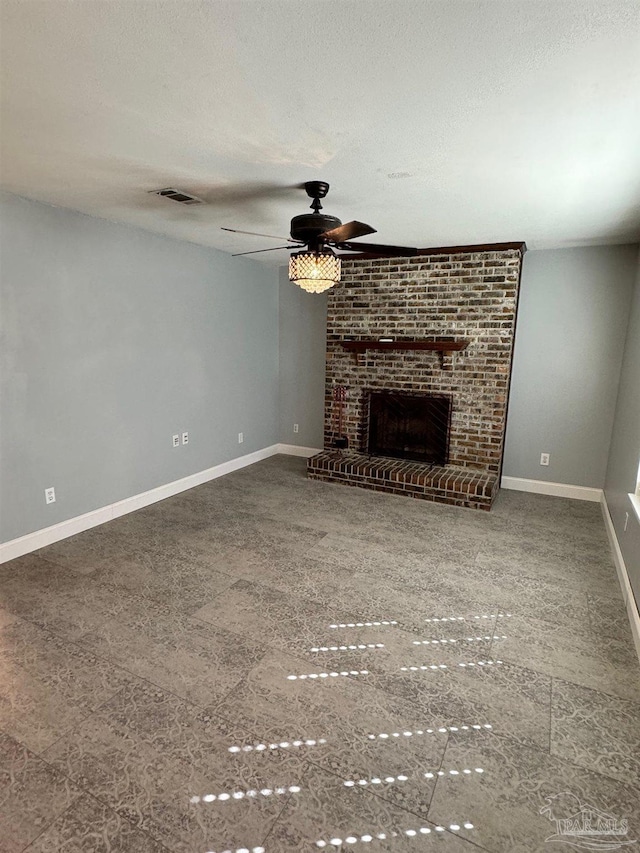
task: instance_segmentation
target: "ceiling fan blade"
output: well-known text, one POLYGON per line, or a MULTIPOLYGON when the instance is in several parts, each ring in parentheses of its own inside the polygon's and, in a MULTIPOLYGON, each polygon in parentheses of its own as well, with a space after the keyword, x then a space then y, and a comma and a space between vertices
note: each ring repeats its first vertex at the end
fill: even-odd
POLYGON ((384 255, 387 255, 391 257, 414 256, 418 255, 419 251, 417 248, 386 245, 381 244, 340 242, 336 244, 337 249, 359 252, 384 255))
POLYGON ((338 242, 342 242, 370 234, 376 233, 376 229, 364 223, 357 221, 352 221, 325 232, 319 236, 331 241, 338 242))
POLYGON ((223 227, 221 229, 229 232, 241 234, 246 235, 263 237, 280 240, 287 240, 292 243, 297 241, 294 241, 290 238, 279 236, 264 234, 255 232, 251 232, 223 227))
POLYGON ((248 255, 257 253, 273 251, 283 249, 289 249, 294 248, 290 245, 285 245, 285 246, 269 248, 267 249, 257 250, 233 254, 232 257, 235 257, 243 255, 248 255))

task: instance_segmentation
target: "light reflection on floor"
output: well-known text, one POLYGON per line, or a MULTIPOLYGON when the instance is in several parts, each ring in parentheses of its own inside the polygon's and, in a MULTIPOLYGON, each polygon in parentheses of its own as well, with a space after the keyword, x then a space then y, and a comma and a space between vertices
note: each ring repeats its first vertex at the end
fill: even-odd
MULTIPOLYGON (((301 788, 295 785, 270 789, 239 791, 229 793, 197 795, 190 799, 191 804, 235 801, 252 798, 299 793, 301 788)), ((357 835, 348 835, 344 838, 333 837, 328 841, 322 839, 316 840, 316 847, 321 848, 329 846, 339 847, 344 844, 368 843, 375 840, 383 840, 398 837, 410 838, 430 835, 432 831, 431 827, 421 827, 417 830, 409 829, 398 832, 357 835)), ((399 732, 368 734, 368 739, 383 741, 422 735, 466 731, 492 730, 492 724, 485 723, 412 730, 399 732)), ((256 751, 260 752, 293 747, 312 746, 327 743, 325 738, 285 741, 277 743, 234 746, 229 747, 228 751, 234 754, 256 751)), ((411 781, 411 777, 407 772, 394 775, 373 777, 366 779, 344 780, 343 785, 347 788, 359 788, 384 784, 391 785, 411 781)), ((411 775, 420 776, 428 780, 448 776, 452 778, 484 773, 483 767, 429 771, 411 775)), ((441 833, 450 830, 456 832, 463 827, 468 830, 474 829, 474 825, 467 821, 460 824, 454 823, 447 827, 438 825, 434 827, 432 832, 441 833)), ((220 851, 220 853, 264 853, 265 848, 260 847, 220 851)))
MULTIPOLYGON (((422 827, 416 830, 410 829, 399 832, 356 835, 347 835, 344 839, 335 837, 328 840, 320 839, 315 843, 319 849, 330 845, 337 847, 403 836, 409 838, 430 835, 433 831, 428 827, 422 827)), ((373 734, 367 736, 369 740, 387 741, 396 738, 418 735, 467 731, 492 730, 491 723, 454 726, 444 726, 433 729, 373 734)), ((410 776, 404 772, 393 776, 364 778, 343 781, 346 788, 361 788, 369 786, 400 784, 410 781, 410 776)), ((455 644, 463 642, 480 642, 507 639, 506 635, 493 634, 456 639, 438 639, 413 641, 413 645, 424 645, 455 644)), ((483 768, 465 768, 460 770, 453 768, 447 770, 427 771, 417 775, 429 780, 446 776, 453 778, 485 773, 483 768)), ((350 651, 385 648, 383 643, 370 643, 335 646, 317 646, 310 649, 313 653, 326 652, 350 651)), ((314 673, 287 676, 288 680, 318 679, 352 675, 368 675, 368 670, 314 673)), ((398 624, 396 620, 381 620, 377 622, 338 623, 330 624, 331 629, 369 627, 386 625, 391 626, 398 624)), ((439 671, 451 668, 446 664, 431 664, 427 665, 400 667, 402 672, 427 671, 439 671)), ((502 664, 501 660, 488 659, 479 661, 457 662, 458 667, 482 667, 502 664)), ((439 825, 434 827, 433 832, 459 831, 463 827, 468 830, 474 828, 473 824, 467 821, 460 824, 454 823, 447 827, 439 825)), ((424 620, 428 622, 454 622, 467 621, 467 617, 443 617, 424 620)), ((266 750, 266 743, 255 746, 230 747, 230 752, 250 751, 254 749, 266 750)), ((486 619, 496 619, 508 614, 479 614, 468 617, 468 621, 486 619)), ((271 744, 269 748, 288 747, 289 741, 282 744, 271 744)), ((306 745, 306 741, 291 742, 296 746, 306 745)))
MULTIPOLYGON (((379 832, 375 834, 353 835, 348 835, 343 839, 338 837, 334 837, 327 841, 323 839, 316 841, 316 846, 321 849, 331 845, 338 847, 343 844, 354 844, 358 842, 368 843, 374 840, 384 840, 390 838, 405 836, 409 838, 428 835, 432 834, 432 829, 428 827, 421 827, 417 830, 411 829, 407 829, 400 832, 393 831, 389 833, 379 832)), ((447 828, 455 832, 463 828, 470 830, 474 829, 474 825, 467 821, 460 824, 456 823, 452 823, 447 827, 439 825, 434 826, 433 831, 437 833, 445 832, 447 828)))
POLYGON ((303 674, 297 675, 288 675, 286 679, 290 680, 321 679, 332 677, 337 677, 341 676, 344 677, 349 676, 368 675, 370 674, 368 670, 351 670, 353 671, 328 672, 303 674))
MULTIPOLYGON (((351 788, 358 786, 365 787, 369 785, 381 785, 383 782, 389 784, 401 783, 409 781, 410 777, 405 774, 399 774, 395 776, 373 777, 367 779, 361 778, 354 780, 345 780, 343 783, 344 787, 351 788)), ((474 772, 480 774, 484 773, 483 768, 464 768, 463 770, 451 769, 447 770, 429 771, 423 773, 424 778, 431 779, 448 775, 453 777, 461 775, 470 775, 474 772)), ((420 774, 412 774, 416 776, 420 774)))
POLYGON ((470 775, 474 772, 480 774, 484 773, 484 768, 474 768, 473 770, 469 768, 465 768, 461 771, 454 769, 450 769, 447 771, 439 770, 435 773, 430 771, 424 773, 424 777, 428 779, 436 778, 434 776, 442 777, 449 775, 453 777, 458 776, 462 774, 466 775, 470 775))
POLYGON ((422 645, 455 644, 465 642, 475 642, 507 639, 507 635, 487 635, 485 636, 468 637, 457 639, 442 639, 420 640, 412 641, 412 645, 422 645))
POLYGON ((260 752, 268 750, 273 751, 279 749, 298 748, 304 746, 312 747, 318 745, 322 745, 327 743, 326 739, 320 738, 318 739, 311 739, 287 741, 276 743, 270 743, 267 747, 267 744, 261 743, 254 745, 247 745, 239 746, 235 745, 228 748, 229 753, 249 752, 256 751, 260 752))
POLYGON ((384 648, 384 644, 380 643, 370 644, 331 646, 311 647, 310 652, 317 652, 338 651, 376 649, 384 648))
MULTIPOLYGON (((439 671, 452 668, 455 665, 440 664, 432 664, 428 665, 413 665, 400 667, 400 671, 405 672, 432 671, 439 671)), ((472 662, 459 662, 455 664, 459 667, 481 667, 499 665, 503 663, 501 660, 495 660, 489 659, 472 662)))
MULTIPOLYGON (((265 848, 261 846, 250 848, 236 848, 235 850, 229 849, 224 850, 219 853, 265 853, 265 848)), ((206 853, 216 853, 216 851, 211 850, 206 853)))
POLYGON ((384 740, 391 738, 410 737, 414 735, 421 736, 420 735, 463 731, 471 730, 492 729, 492 724, 478 724, 468 725, 464 724, 460 726, 445 726, 435 729, 429 728, 425 730, 406 731, 400 732, 372 734, 368 734, 368 739, 373 740, 379 739, 384 740))
POLYGON ((380 621, 373 621, 350 623, 338 623, 329 625, 329 629, 347 628, 364 627, 396 625, 399 623, 395 620, 382 620, 380 621))
POLYGON ((252 789, 246 791, 224 792, 217 794, 206 794, 202 796, 195 795, 190 798, 190 804, 218 802, 238 801, 247 798, 251 799, 260 797, 277 796, 281 796, 290 793, 299 793, 301 789, 299 786, 293 785, 287 787, 283 786, 275 788, 264 788, 260 790, 252 789))
POLYGON ((431 623, 462 622, 474 620, 489 619, 497 619, 508 618, 513 615, 510 613, 499 613, 495 614, 483 614, 467 616, 454 616, 425 618, 424 622, 431 623))

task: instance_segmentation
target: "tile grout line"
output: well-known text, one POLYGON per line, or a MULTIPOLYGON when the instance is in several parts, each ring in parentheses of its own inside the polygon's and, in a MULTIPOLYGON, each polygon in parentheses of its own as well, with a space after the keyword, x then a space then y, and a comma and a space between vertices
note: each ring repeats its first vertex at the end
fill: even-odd
MULTIPOLYGON (((439 778, 436 771, 435 782, 429 800, 429 805, 427 809, 427 815, 422 815, 415 811, 399 803, 395 799, 385 796, 384 792, 373 788, 369 788, 365 791, 359 787, 352 789, 352 793, 356 795, 366 796, 367 794, 380 799, 407 814, 419 820, 428 822, 435 826, 436 824, 429 816, 432 801, 435 794, 439 778)), ((316 768, 343 781, 343 776, 312 759, 306 757, 305 761, 316 768)), ((442 752, 442 756, 438 765, 438 770, 442 769, 444 758, 449 743, 450 735, 448 732, 442 752)), ((445 833, 457 837, 463 841, 469 841, 463 836, 458 835, 447 828, 445 833)), ((485 851, 485 848, 476 843, 477 848, 485 851)))
MULTIPOLYGON (((119 664, 113 662, 110 658, 82 649, 78 640, 70 640, 65 637, 39 625, 31 620, 24 619, 23 621, 33 624, 36 628, 59 638, 64 642, 77 647, 83 652, 93 656, 96 660, 100 660, 127 674, 140 683, 148 685, 172 696, 177 700, 191 706, 195 710, 215 716, 228 723, 234 725, 238 723, 216 710, 212 710, 207 706, 199 705, 191 700, 182 697, 168 689, 132 672, 119 664)), ((116 696, 128 688, 125 684, 79 721, 79 724, 83 724, 116 696)), ((244 677, 219 699, 214 708, 216 708, 221 704, 236 690, 245 683, 251 671, 244 676, 244 677)), ((265 652, 256 665, 259 665, 262 660, 270 651, 279 654, 290 654, 290 653, 273 646, 267 645, 265 652)), ((241 725, 247 732, 255 736, 258 740, 262 739, 260 735, 245 725, 241 725)), ((44 752, 68 734, 69 729, 45 748, 44 752)), ((310 663, 307 659, 291 654, 291 656, 295 657, 305 663, 310 663)), ((195 617, 190 617, 208 626, 212 624, 195 617)), ((355 678, 350 678, 351 683, 358 683, 355 678)), ((40 752, 34 752, 38 757, 43 758, 40 752)), ((385 694, 393 696, 395 694, 388 694, 384 688, 376 688, 384 690, 385 694)), ((31 749, 24 744, 26 748, 31 749)))
POLYGON ((71 725, 57 738, 39 752, 33 753, 46 760, 44 754, 49 750, 70 734, 74 728, 82 726, 91 718, 98 714, 104 706, 127 689, 127 685, 124 685, 109 697, 102 702, 78 722, 71 725))
MULTIPOLYGON (((110 658, 95 654, 95 652, 84 650, 80 645, 79 641, 81 637, 76 640, 70 640, 63 636, 39 625, 32 620, 24 619, 24 621, 34 625, 38 628, 55 636, 65 642, 77 647, 82 651, 91 655, 97 659, 107 663, 117 669, 125 672, 133 678, 157 688, 173 696, 179 700, 190 704, 202 711, 207 711, 209 706, 202 706, 176 694, 166 688, 132 672, 119 664, 112 661, 110 658)), ((541 671, 509 660, 503 654, 503 658, 508 665, 516 667, 519 669, 527 669, 550 679, 559 677, 557 676, 551 676, 547 673, 541 671)), ((289 654, 306 663, 310 662, 305 658, 301 658, 296 654, 288 651, 284 651, 267 643, 265 646, 265 652, 258 663, 270 652, 289 654)), ((245 681, 247 676, 245 675, 242 679, 227 692, 217 703, 215 707, 220 704, 235 690, 245 681)), ((614 694, 610 694, 601 690, 597 690, 612 699, 621 699, 624 701, 630 701, 634 704, 640 704, 640 702, 637 703, 633 700, 624 699, 614 694)), ((210 623, 197 617, 187 616, 186 618, 194 620, 210 627, 215 627, 210 623)), ((579 687, 585 687, 585 685, 572 681, 568 678, 560 679, 579 687)), ((233 722, 223 715, 216 712, 213 712, 218 716, 228 722, 233 722)), ((353 676, 348 676, 349 680, 353 683, 359 683, 353 676)), ((388 694, 386 688, 373 685, 376 689, 380 689, 388 694)), ((84 722, 94 712, 90 712, 81 722, 84 722)), ((409 701, 418 706, 413 700, 409 699, 409 701)), ((112 695, 116 696, 119 690, 112 695)), ((397 694, 391 693, 390 695, 394 696, 397 694)), ((385 673, 380 673, 380 675, 385 675, 385 673)), ((586 688, 590 690, 595 688, 586 688)), ((24 617, 17 617, 22 619, 24 617)))
MULTIPOLYGON (((182 701, 193 705, 201 710, 205 710, 205 706, 200 706, 188 699, 182 697, 168 689, 151 681, 143 676, 139 676, 120 664, 115 662, 110 658, 82 648, 80 642, 84 634, 76 640, 69 639, 63 635, 44 627, 34 620, 22 617, 18 617, 24 621, 70 645, 76 646, 84 653, 92 656, 97 660, 103 662, 141 682, 148 684, 169 694, 182 701)), ((117 695, 123 688, 119 688, 113 695, 117 695)))
MULTIPOLYGON (((216 711, 212 711, 208 706, 199 705, 191 700, 177 694, 165 687, 136 674, 114 662, 109 658, 93 653, 95 652, 84 652, 91 655, 96 659, 108 664, 132 677, 136 681, 163 692, 177 700, 191 706, 196 712, 205 712, 209 715, 220 719, 232 725, 237 725, 237 722, 216 711)), ((130 685, 124 685, 111 696, 81 719, 78 724, 83 724, 101 708, 130 685)), ((18 617, 23 620, 71 645, 80 647, 78 641, 69 640, 61 635, 43 628, 34 621, 18 617)), ((221 703, 246 681, 246 675, 238 682, 217 702, 221 703)), ((20 740, 9 733, 4 732, 9 736, 41 758, 41 753, 33 750, 20 740)), ((52 746, 68 733, 68 729, 63 735, 47 746, 44 751, 52 746)), ((240 726, 259 739, 259 735, 245 726, 240 726)))
POLYGON ((594 628, 592 611, 589 593, 585 592, 584 595, 586 604, 588 623, 589 623, 589 627, 592 633, 596 633, 594 628))
MULTIPOLYGON (((632 783, 628 783, 594 769, 562 757, 551 754, 551 757, 565 765, 587 773, 593 774, 606 780, 615 782, 634 789, 638 788, 632 783)), ((484 734, 496 737, 500 740, 505 740, 517 747, 522 747, 545 756, 550 755, 545 748, 522 743, 507 735, 499 733, 494 729, 484 734)), ((359 786, 353 790, 363 794, 371 794, 414 816, 422 819, 422 816, 410 810, 391 799, 386 798, 381 792, 377 792, 374 788, 367 788, 366 792, 359 786)), ((343 776, 322 764, 316 759, 306 757, 302 760, 322 771, 342 780, 343 776)), ((433 823, 437 823, 429 815, 433 799, 436 793, 436 788, 440 781, 448 777, 439 777, 436 772, 434 779, 435 783, 430 799, 429 808, 426 819, 433 823)), ((446 745, 437 769, 442 770, 446 749, 446 745)), ((447 733, 447 747, 451 735, 447 733)))
MULTIPOLYGON (((261 846, 266 848, 269 836, 272 834, 281 818, 287 808, 293 797, 291 793, 287 798, 282 808, 273 821, 265 837, 261 842, 261 846)), ((300 786, 302 787, 304 780, 310 769, 308 760, 302 759, 304 769, 299 780, 300 786)))
MULTIPOLYGON (((92 652, 88 652, 98 659, 102 660, 134 677, 168 693, 185 702, 189 702, 201 710, 207 710, 207 706, 198 705, 191 700, 185 699, 169 690, 168 689, 132 672, 119 664, 115 663, 109 658, 102 657, 92 652)), ((284 650, 268 643, 263 645, 266 650, 258 663, 259 664, 269 652, 274 652, 277 654, 285 654, 295 658, 305 663, 310 663, 307 659, 299 656, 296 652, 292 652, 288 650, 284 650)), ((557 676, 550 676, 547 672, 543 672, 531 666, 525 666, 520 663, 508 660, 506 656, 501 653, 504 660, 510 666, 531 671, 550 679, 559 677, 557 676)), ((222 703, 238 687, 245 681, 248 673, 220 699, 218 704, 222 703)), ((186 618, 191 619, 207 626, 216 629, 212 623, 195 616, 187 616, 186 618)), ((622 699, 624 698, 601 690, 596 691, 615 699, 622 699)), ((563 680, 578 687, 585 687, 585 685, 572 681, 568 678, 562 679, 563 680)), ((59 634, 53 634, 68 642, 81 648, 77 641, 67 640, 59 634)), ((219 713, 217 715, 229 722, 233 722, 219 713)), ((497 617, 493 624, 495 629, 491 633, 495 633, 497 621, 497 617)), ((355 682, 355 678, 351 676, 347 676, 351 682, 355 682)), ((640 701, 630 700, 623 701, 630 701, 636 704, 640 704, 640 701)), ((382 689, 385 693, 389 692, 386 689, 378 686, 377 689, 382 689)), ((382 672, 378 674, 383 676, 387 673, 382 672)), ((418 704, 409 699, 409 700, 413 704, 418 704)), ((242 636, 239 633, 235 636, 242 636)), ((32 623, 39 627, 37 623, 32 623)), ((397 694, 390 693, 393 696, 397 694)), ((236 633, 232 631, 228 633, 236 633)), ((54 633, 50 631, 48 633, 54 633)), ((591 687, 589 689, 595 689, 591 687)))
POLYGON ((512 667, 516 667, 520 669, 526 669, 549 679, 555 678, 556 680, 563 681, 576 687, 593 691, 593 692, 600 693, 606 697, 640 706, 640 692, 637 700, 618 695, 604 690, 598 687, 588 686, 580 682, 572 680, 569 676, 550 675, 549 673, 531 666, 525 666, 522 664, 508 659, 508 655, 501 653, 501 657, 504 663, 512 667))
POLYGON ((549 734, 548 753, 551 757, 552 753, 552 740, 553 718, 553 694, 555 677, 551 677, 550 681, 549 690, 549 734))
POLYGON ((62 777, 74 787, 78 789, 79 793, 72 801, 67 808, 64 809, 49 822, 40 833, 28 842, 27 846, 22 849, 21 853, 27 853, 28 849, 32 845, 55 823, 64 815, 74 807, 83 796, 87 796, 94 800, 102 806, 116 815, 138 831, 143 833, 169 853, 171 852, 162 842, 150 835, 147 831, 135 826, 129 819, 100 799, 91 791, 81 784, 76 782, 66 773, 54 765, 45 757, 41 754, 34 751, 8 733, 4 732, 17 743, 49 767, 55 773, 62 777))
MULTIPOLYGON (((373 788, 367 789, 366 791, 359 787, 352 789, 352 795, 368 797, 367 795, 380 799, 398 809, 407 815, 420 820, 424 820, 435 825, 433 821, 427 816, 422 815, 399 803, 395 800, 386 796, 383 791, 379 791, 373 788)), ((311 759, 306 759, 307 762, 323 772, 333 776, 338 779, 343 780, 343 776, 311 759)), ((456 836, 447 829, 446 832, 465 841, 468 840, 460 836, 456 836)), ((436 785, 434 785, 431 795, 430 802, 435 792, 436 785)), ((442 768, 442 760, 438 766, 442 768)))
POLYGON ((84 790, 77 796, 79 797, 74 798, 67 808, 64 809, 57 815, 33 838, 28 842, 26 846, 22 848, 21 853, 27 853, 30 847, 49 830, 54 823, 70 811, 80 798, 85 794, 84 790))

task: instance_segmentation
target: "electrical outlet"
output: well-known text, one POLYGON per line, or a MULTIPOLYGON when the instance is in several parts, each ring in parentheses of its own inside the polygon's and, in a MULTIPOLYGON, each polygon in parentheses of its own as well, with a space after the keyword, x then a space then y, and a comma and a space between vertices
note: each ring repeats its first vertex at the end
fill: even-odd
POLYGON ((188 444, 189 440, 189 433, 185 431, 185 432, 182 433, 182 444, 184 445, 188 444))
POLYGON ((541 453, 540 460, 540 465, 543 466, 549 466, 550 462, 550 454, 548 453, 541 453))
POLYGON ((299 431, 299 426, 298 424, 294 424, 293 427, 293 431, 294 433, 298 433, 299 431))
POLYGON ((244 439, 243 434, 244 433, 240 432, 238 434, 238 442, 239 444, 243 443, 244 439))
POLYGON ((172 437, 172 445, 175 449, 175 447, 179 447, 180 443, 180 438, 179 434, 174 434, 172 437))
POLYGON ((55 487, 50 487, 45 489, 45 498, 46 504, 50 504, 56 501, 55 491, 55 487))

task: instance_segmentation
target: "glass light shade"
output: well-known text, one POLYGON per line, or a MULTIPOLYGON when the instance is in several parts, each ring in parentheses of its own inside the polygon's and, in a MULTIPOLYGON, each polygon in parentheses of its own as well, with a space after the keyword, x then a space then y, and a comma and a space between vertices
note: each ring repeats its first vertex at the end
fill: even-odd
POLYGON ((341 263, 340 259, 331 253, 298 252, 292 255, 289 261, 289 279, 307 292, 320 293, 330 288, 340 281, 341 263))

